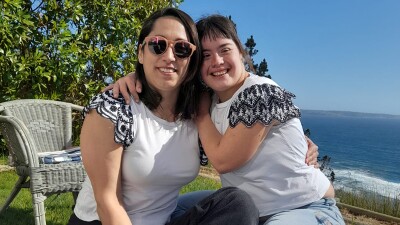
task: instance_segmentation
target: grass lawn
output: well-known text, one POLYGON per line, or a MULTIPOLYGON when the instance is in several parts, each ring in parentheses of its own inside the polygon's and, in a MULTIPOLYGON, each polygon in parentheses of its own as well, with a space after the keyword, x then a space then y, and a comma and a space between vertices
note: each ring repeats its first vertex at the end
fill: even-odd
MULTIPOLYGON (((0 215, 0 225, 34 225, 33 216, 33 212, 31 195, 27 189, 22 189, 6 211, 0 215)), ((45 201, 46 213, 46 217, 47 225, 65 225, 68 221, 69 217, 72 212, 73 201, 72 194, 68 193, 56 195, 51 196, 45 201)), ((18 178, 14 171, 0 172, 0 205, 3 205, 6 199, 18 178)), ((181 193, 184 193, 197 190, 213 190, 222 187, 218 181, 198 176, 197 179, 182 188, 181 193)))
MULTIPOLYGON (((4 213, 0 215, 0 224, 5 225, 34 225, 33 216, 32 200, 30 192, 26 189, 22 189, 10 206, 4 213)), ((71 194, 66 193, 66 194, 55 195, 51 196, 45 201, 46 211, 46 219, 48 225, 65 225, 72 211, 73 199, 71 194)), ((0 172, 0 204, 3 205, 6 199, 18 178, 14 171, 0 172)))
MULTIPOLYGON (((359 194, 343 192, 338 190, 336 193, 342 203, 344 203, 379 212, 396 217, 400 217, 400 199, 397 198, 389 200, 373 194, 359 194)), ((17 196, 9 207, 4 213, 0 215, 0 225, 34 225, 32 204, 31 196, 28 190, 23 189, 17 196)), ((65 225, 67 222, 72 212, 73 200, 71 193, 50 196, 45 202, 46 212, 47 225, 65 225)), ((182 188, 181 193, 199 190, 215 190, 221 187, 220 182, 214 179, 205 177, 198 176, 195 180, 182 188)), ((17 179, 17 176, 14 171, 0 172, 0 205, 3 205, 17 179)), ((358 217, 341 210, 347 218, 346 223, 352 225, 357 225, 361 224, 370 225, 387 225, 398 224, 393 222, 376 221, 362 216, 358 217)), ((0 165, 6 164, 6 157, 0 157, 0 165)), ((202 172, 206 174, 210 173, 210 168, 202 168, 202 172)))

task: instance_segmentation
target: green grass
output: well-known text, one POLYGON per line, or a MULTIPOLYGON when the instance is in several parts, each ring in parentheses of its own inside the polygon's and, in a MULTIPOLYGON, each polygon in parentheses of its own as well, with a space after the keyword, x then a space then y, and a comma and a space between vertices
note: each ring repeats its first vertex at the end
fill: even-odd
POLYGON ((181 194, 193 191, 202 190, 216 190, 220 188, 221 188, 221 183, 217 181, 211 179, 198 176, 194 181, 185 186, 181 189, 181 194))
MULTIPOLYGON (((6 211, 0 215, 0 225, 34 225, 33 217, 33 212, 31 195, 27 189, 22 189, 6 211)), ((70 193, 50 196, 45 202, 46 212, 46 221, 48 225, 65 225, 68 221, 69 217, 72 213, 73 199, 70 193)), ((14 171, 0 172, 0 205, 3 205, 6 199, 18 178, 14 171)), ((200 177, 182 188, 181 193, 184 193, 197 190, 210 190, 217 189, 221 187, 220 183, 211 179, 200 177)), ((0 164, 6 164, 1 161, 0 164)))
POLYGON ((8 163, 8 156, 4 155, 5 154, 0 154, 0 165, 7 165, 8 163))
MULTIPOLYGON (((400 217, 400 201, 399 196, 395 196, 392 198, 383 197, 375 193, 351 193, 340 190, 336 190, 336 195, 340 200, 340 202, 377 212, 396 217, 400 217)), ((33 213, 31 196, 28 190, 23 189, 17 196, 9 207, 4 213, 0 215, 0 225, 33 225, 33 213)), ((47 225, 62 225, 66 224, 72 212, 73 199, 70 193, 50 196, 45 202, 46 212, 47 225)), ((215 190, 220 188, 221 186, 220 182, 199 176, 192 182, 182 188, 181 193, 199 190, 215 190)), ((3 205, 17 179, 17 176, 14 171, 0 172, 0 205, 3 205)), ((0 164, 6 164, 8 158, 4 157, 0 157, 0 164)))
POLYGON ((395 196, 395 195, 391 198, 380 195, 373 191, 369 192, 363 192, 361 191, 357 193, 348 192, 341 190, 336 190, 336 197, 339 198, 341 203, 343 203, 365 209, 400 218, 400 200, 399 196, 395 196))
MULTIPOLYGON (((33 212, 31 195, 27 189, 22 189, 10 206, 4 213, 0 215, 0 224, 5 225, 27 225, 34 224, 33 217, 34 219, 33 212)), ((50 196, 45 202, 46 210, 46 220, 48 225, 64 225, 67 223, 68 219, 72 212, 73 199, 71 194, 65 193, 67 194, 54 195, 50 196)), ((14 171, 8 171, 6 172, 0 172, 0 204, 3 205, 6 199, 18 178, 14 171)))

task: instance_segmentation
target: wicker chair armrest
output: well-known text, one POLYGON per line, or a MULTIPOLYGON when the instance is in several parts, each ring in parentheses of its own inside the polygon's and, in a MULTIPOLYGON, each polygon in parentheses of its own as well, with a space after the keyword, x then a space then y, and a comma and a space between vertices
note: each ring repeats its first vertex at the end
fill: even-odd
POLYGON ((21 154, 24 159, 23 163, 28 164, 33 167, 39 165, 39 161, 36 148, 32 138, 27 128, 22 121, 21 122, 18 118, 11 116, 4 116, 0 115, 0 122, 4 121, 5 122, 12 124, 12 125, 19 135, 19 141, 21 146, 23 146, 21 154))
POLYGON ((85 107, 78 105, 76 105, 71 103, 71 108, 74 110, 79 111, 83 111, 83 108, 85 107))
POLYGON ((72 163, 49 164, 42 164, 38 167, 32 167, 31 184, 31 193, 42 193, 46 195, 54 193, 60 193, 68 191, 72 191, 76 192, 80 190, 85 179, 86 175, 82 162, 70 162, 72 163))

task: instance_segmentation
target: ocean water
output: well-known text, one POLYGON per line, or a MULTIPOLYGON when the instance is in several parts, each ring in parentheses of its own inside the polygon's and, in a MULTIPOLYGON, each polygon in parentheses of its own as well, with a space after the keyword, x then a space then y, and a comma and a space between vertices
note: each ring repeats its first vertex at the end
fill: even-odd
POLYGON ((335 187, 353 191, 363 190, 376 192, 384 196, 400 198, 400 118, 387 118, 358 116, 354 115, 349 116, 325 114, 326 113, 309 113, 303 110, 301 119, 304 129, 310 129, 311 133, 311 138, 319 147, 320 156, 327 155, 331 157, 330 166, 333 170, 335 174, 335 179, 334 183, 335 187))

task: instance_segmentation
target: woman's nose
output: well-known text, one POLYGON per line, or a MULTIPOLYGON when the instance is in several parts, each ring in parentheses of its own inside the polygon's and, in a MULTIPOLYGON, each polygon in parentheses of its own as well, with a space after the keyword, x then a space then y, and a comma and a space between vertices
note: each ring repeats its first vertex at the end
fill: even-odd
POLYGON ((212 66, 218 66, 222 64, 223 64, 224 60, 223 61, 223 57, 218 54, 215 54, 212 58, 212 66))
POLYGON ((176 58, 174 57, 176 57, 173 49, 173 45, 172 44, 168 45, 168 46, 165 53, 164 52, 163 56, 170 61, 175 61, 176 58))

